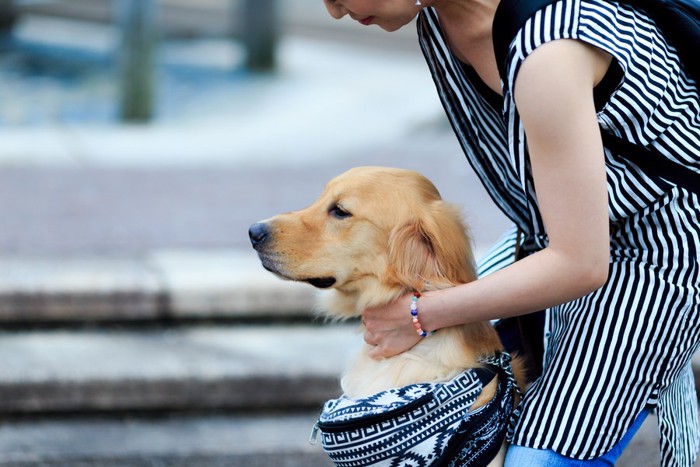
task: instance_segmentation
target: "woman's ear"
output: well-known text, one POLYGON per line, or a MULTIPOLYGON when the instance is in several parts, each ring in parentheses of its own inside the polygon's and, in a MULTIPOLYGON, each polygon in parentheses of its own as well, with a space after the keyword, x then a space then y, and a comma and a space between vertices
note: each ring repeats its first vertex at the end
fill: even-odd
POLYGON ((419 291, 425 289, 424 284, 428 283, 433 286, 445 286, 468 282, 475 279, 471 246, 458 210, 442 201, 434 203, 416 220, 395 228, 389 239, 390 276, 399 284, 406 288, 419 291))

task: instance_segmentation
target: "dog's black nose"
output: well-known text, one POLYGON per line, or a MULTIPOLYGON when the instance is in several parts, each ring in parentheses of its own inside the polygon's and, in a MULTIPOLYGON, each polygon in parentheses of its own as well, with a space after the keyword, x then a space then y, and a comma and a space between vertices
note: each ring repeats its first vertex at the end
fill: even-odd
POLYGON ((253 247, 259 246, 260 244, 264 243, 269 236, 269 232, 267 224, 260 222, 254 224, 250 226, 249 231, 249 236, 251 243, 253 247))

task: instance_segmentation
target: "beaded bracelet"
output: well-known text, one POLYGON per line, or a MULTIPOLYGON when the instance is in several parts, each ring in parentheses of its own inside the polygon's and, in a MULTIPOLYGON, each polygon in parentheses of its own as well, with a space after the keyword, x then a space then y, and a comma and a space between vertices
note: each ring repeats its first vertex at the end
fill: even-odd
POLYGON ((426 337, 432 334, 432 332, 425 331, 422 327, 419 321, 418 316, 418 311, 417 302, 421 295, 419 292, 414 292, 411 303, 410 307, 410 311, 412 318, 413 325, 418 335, 422 337, 426 337))

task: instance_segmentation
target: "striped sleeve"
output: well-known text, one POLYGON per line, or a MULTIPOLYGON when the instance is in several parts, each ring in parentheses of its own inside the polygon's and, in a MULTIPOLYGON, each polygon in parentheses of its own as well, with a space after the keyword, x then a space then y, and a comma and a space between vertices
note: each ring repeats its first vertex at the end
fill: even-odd
POLYGON ((477 267, 478 277, 482 278, 494 272, 504 268, 514 262, 517 239, 517 227, 514 226, 505 232, 501 237, 477 262, 477 267))

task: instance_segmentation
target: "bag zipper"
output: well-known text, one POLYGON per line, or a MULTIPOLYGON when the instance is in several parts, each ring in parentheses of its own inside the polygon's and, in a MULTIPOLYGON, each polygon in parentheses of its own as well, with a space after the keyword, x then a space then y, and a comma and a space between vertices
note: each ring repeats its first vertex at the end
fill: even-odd
POLYGON ((317 420, 314 424, 312 428, 310 436, 308 441, 310 445, 316 445, 317 443, 318 434, 319 428, 319 421, 317 420))

